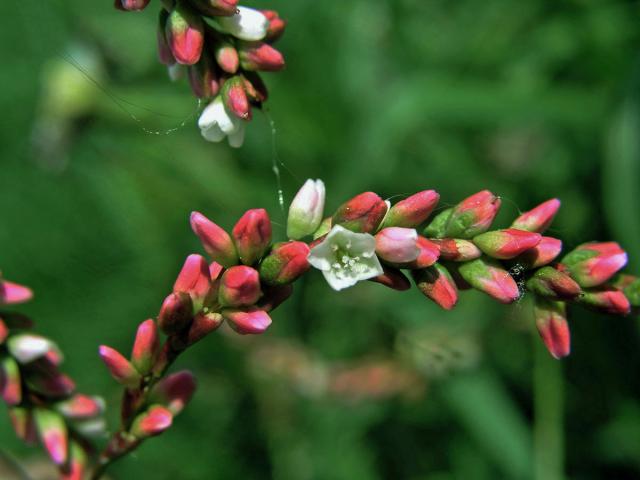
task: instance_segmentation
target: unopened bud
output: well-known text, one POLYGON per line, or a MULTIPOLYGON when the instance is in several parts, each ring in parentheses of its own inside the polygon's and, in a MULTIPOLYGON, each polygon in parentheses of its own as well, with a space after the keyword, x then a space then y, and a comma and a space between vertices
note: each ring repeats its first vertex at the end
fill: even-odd
POLYGON ((176 62, 166 37, 166 26, 169 15, 169 12, 162 7, 160 10, 157 28, 157 33, 156 31, 158 57, 161 63, 167 66, 175 64, 176 62))
POLYGON ((285 65, 285 61, 283 55, 277 50, 267 43, 255 42, 246 42, 239 45, 239 58, 242 68, 249 71, 278 71, 283 69, 285 65))
POLYGON ((174 57, 178 63, 188 65, 193 65, 197 63, 201 56, 204 43, 204 26, 202 17, 193 11, 186 0, 177 0, 176 5, 172 12, 168 15, 166 26, 166 38, 174 57))
POLYGON ((148 319, 140 324, 137 331, 131 355, 131 362, 141 375, 147 375, 151 370, 156 360, 159 353, 160 347, 157 325, 153 319, 148 319))
POLYGON ((235 246, 229 234, 220 227, 198 212, 192 212, 190 219, 191 227, 202 243, 205 250, 209 256, 218 263, 225 267, 229 267, 238 263, 238 258, 235 246))
POLYGON ((10 406, 17 405, 22 402, 22 382, 21 375, 18 363, 12 357, 5 357, 4 359, 0 359, 0 393, 5 403, 10 406))
POLYGON ((628 315, 631 311, 631 305, 629 300, 622 291, 613 289, 598 289, 585 291, 583 295, 578 298, 579 303, 589 308, 599 312, 617 315, 628 315))
POLYGON ((410 289, 410 283, 407 277, 399 269, 385 265, 383 265, 383 274, 370 279, 372 281, 383 285, 389 288, 400 291, 404 291, 410 289))
POLYGON ((557 359, 565 357, 570 354, 570 331, 566 316, 566 307, 564 302, 551 301, 538 298, 535 303, 534 311, 536 326, 541 337, 550 354, 557 359))
POLYGON ((290 283, 294 281, 306 272, 311 267, 307 259, 310 251, 309 247, 306 243, 298 241, 291 241, 275 244, 268 256, 260 263, 260 279, 269 285, 281 285, 290 283))
POLYGON ((173 420, 173 416, 170 410, 160 405, 151 405, 146 411, 135 418, 130 429, 130 433, 138 439, 142 439, 158 435, 168 429, 171 425, 173 420))
POLYGON ((158 317, 158 325, 163 332, 167 335, 175 334, 186 330, 191 324, 193 316, 193 303, 191 299, 186 293, 171 293, 164 301, 161 307, 158 317))
POLYGON ((232 328, 241 334, 261 334, 269 327, 272 321, 268 314, 263 310, 250 308, 245 310, 235 309, 223 309, 222 314, 232 328))
POLYGON ((532 277, 526 283, 527 289, 541 296, 555 300, 570 300, 579 296, 582 292, 580 286, 568 275, 550 266, 546 266, 536 271, 532 277))
POLYGON ((22 303, 30 300, 33 296, 32 291, 28 288, 19 284, 7 281, 0 278, 0 305, 8 305, 22 303))
POLYGON ((221 305, 229 307, 249 306, 255 304, 262 294, 260 285, 259 274, 255 269, 242 265, 232 267, 225 271, 222 277, 219 292, 219 301, 221 305))
POLYGON ((429 224, 425 228, 423 232, 424 236, 428 238, 437 239, 445 237, 446 226, 450 216, 454 208, 448 208, 437 214, 429 224))
POLYGON ((286 21, 280 18, 277 12, 272 10, 262 10, 261 13, 267 18, 268 22, 268 27, 266 36, 265 41, 272 43, 279 39, 284 32, 286 25, 286 21))
POLYGON ((117 9, 128 11, 140 11, 144 9, 149 4, 150 0, 115 0, 115 5, 117 9))
POLYGON ((448 237, 468 239, 483 233, 489 229, 499 209, 501 202, 499 198, 489 191, 485 190, 473 195, 464 200, 454 207, 447 221, 445 229, 445 236, 448 237))
POLYGON ((99 354, 103 362, 104 362, 113 378, 119 383, 125 386, 132 388, 136 387, 139 385, 141 378, 139 373, 135 368, 124 356, 114 349, 103 345, 99 347, 99 354))
POLYGON ((269 216, 265 209, 253 209, 247 211, 238 221, 234 227, 232 233, 234 243, 240 259, 244 265, 252 265, 262 258, 271 243, 272 228, 269 216))
POLYGON ((509 229, 490 231, 474 237, 473 242, 486 254, 491 257, 499 259, 511 259, 534 247, 540 242, 542 238, 540 234, 517 229, 509 228, 509 229))
POLYGON ((482 255, 482 251, 472 242, 468 240, 447 238, 442 239, 434 239, 431 241, 440 247, 440 258, 443 260, 460 262, 464 262, 476 259, 482 255))
POLYGON ((515 259, 516 262, 528 269, 535 269, 547 265, 557 258, 562 249, 562 241, 556 238, 543 236, 538 244, 533 248, 526 251, 515 259))
POLYGON ((390 208, 383 222, 381 227, 395 227, 416 228, 426 221, 439 201, 439 194, 433 190, 426 190, 415 194, 397 203, 390 208))
POLYGON ((52 461, 57 465, 63 465, 67 461, 68 451, 68 437, 66 425, 61 415, 48 409, 42 408, 33 409, 35 422, 39 436, 52 461))
POLYGON ((7 338, 9 334, 9 330, 7 326, 4 321, 0 318, 0 345, 4 344, 4 343, 7 338))
POLYGON ((251 120, 251 106, 244 85, 244 80, 239 76, 235 76, 226 80, 222 88, 221 93, 226 110, 242 120, 251 120))
POLYGON ((39 335, 25 333, 23 334, 14 335, 8 340, 7 345, 10 353, 19 363, 26 364, 44 356, 50 351, 54 350, 58 350, 57 346, 50 340, 39 335))
POLYGON ((202 255, 193 254, 188 256, 179 274, 173 287, 174 293, 184 293, 189 295, 196 307, 195 310, 199 310, 204 300, 207 296, 211 288, 210 266, 202 255))
POLYGON ((55 409, 66 418, 77 420, 84 420, 96 417, 104 411, 104 401, 98 397, 92 397, 82 394, 76 394, 70 398, 55 404, 55 409))
POLYGON ((77 443, 71 440, 70 445, 68 465, 66 471, 62 472, 61 480, 81 480, 85 478, 87 469, 88 459, 87 454, 83 448, 77 443))
POLYGON ((29 444, 35 443, 37 439, 37 433, 31 408, 19 407, 13 407, 8 409, 10 420, 17 437, 29 444))
POLYGON ((266 36, 269 24, 268 20, 262 13, 257 10, 240 6, 236 10, 236 14, 226 17, 221 17, 216 19, 221 30, 234 36, 242 40, 249 41, 256 41, 261 40, 266 36))
POLYGON ((432 266, 421 270, 414 270, 411 272, 417 287, 424 295, 446 310, 450 310, 454 308, 458 299, 458 290, 454 281, 448 270, 440 264, 437 263, 432 266))
POLYGON ((234 15, 238 7, 238 0, 190 0, 197 9, 208 16, 227 16, 234 15))
POLYGON ((392 264, 398 264, 411 262, 417 259, 420 251, 417 245, 418 236, 416 230, 412 228, 392 227, 382 228, 375 236, 376 244, 376 253, 378 257, 392 264))
POLYGON ((578 247, 564 257, 561 261, 564 267, 571 276, 574 279, 583 287, 592 287, 600 285, 604 283, 612 277, 627 264, 627 254, 616 242, 605 242, 603 243, 586 243, 578 247))
POLYGON ((188 345, 192 345, 214 331, 222 324, 223 320, 222 316, 218 313, 212 312, 205 313, 198 313, 195 317, 188 331, 187 340, 188 345))
POLYGON ((162 379, 154 386, 150 396, 150 402, 164 405, 174 416, 179 414, 190 401, 196 389, 196 382, 195 378, 191 372, 184 370, 170 375, 162 379))
POLYGON ((339 207, 332 219, 332 226, 340 225, 345 228, 358 233, 371 233, 375 232, 385 216, 389 205, 376 194, 372 192, 366 192, 356 196, 339 207))
POLYGON ((517 283, 515 281, 507 271, 503 269, 497 261, 486 257, 482 257, 466 263, 459 264, 458 271, 463 279, 476 289, 485 293, 502 303, 507 304, 511 303, 518 299, 520 295, 517 283))
POLYGON ((289 209, 287 223, 287 236, 291 239, 297 240, 314 233, 319 227, 322 220, 324 209, 326 192, 324 183, 320 179, 316 180, 308 179, 300 189, 292 201, 289 209))
POLYGON ((510 228, 518 229, 533 232, 540 233, 544 232, 551 224, 561 204, 559 199, 550 199, 531 210, 524 213, 515 220, 510 228))
POLYGON ((419 250, 418 257, 414 261, 407 264, 407 268, 416 269, 422 269, 433 265, 440 257, 440 246, 436 243, 421 236, 418 236, 416 244, 419 250))
POLYGON ((204 99, 217 95, 220 89, 220 84, 218 75, 209 58, 206 54, 203 54, 197 63, 188 67, 188 73, 189 83, 192 91, 197 98, 204 99))
POLYGON ((220 41, 215 49, 215 57, 218 64, 223 71, 232 75, 237 73, 239 66, 239 57, 238 52, 234 46, 230 42, 220 41))
MULTIPOLYGON (((24 381, 31 392, 37 393, 43 396, 54 398, 61 398, 69 396, 75 389, 75 384, 70 377, 48 366, 28 373, 24 381)), ((36 365, 38 361, 31 365, 36 365)))

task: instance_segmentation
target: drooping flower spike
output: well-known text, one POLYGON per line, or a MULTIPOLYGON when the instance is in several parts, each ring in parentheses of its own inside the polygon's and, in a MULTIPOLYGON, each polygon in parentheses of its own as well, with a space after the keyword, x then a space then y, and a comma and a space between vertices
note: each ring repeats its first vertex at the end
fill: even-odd
MULTIPOLYGON (((258 72, 265 71, 271 72, 281 70, 285 65, 284 56, 271 45, 283 35, 287 23, 273 10, 258 10, 238 5, 238 0, 167 0, 162 2, 156 34, 159 60, 168 67, 170 79, 176 80, 182 77, 180 71, 185 69, 193 94, 198 98, 208 102, 198 121, 201 134, 207 141, 219 142, 227 138, 230 146, 237 148, 243 144, 246 125, 252 118, 252 108, 260 108, 267 99, 268 92, 258 72)), ((117 9, 131 11, 139 11, 147 7, 149 0, 114 0, 117 9)))

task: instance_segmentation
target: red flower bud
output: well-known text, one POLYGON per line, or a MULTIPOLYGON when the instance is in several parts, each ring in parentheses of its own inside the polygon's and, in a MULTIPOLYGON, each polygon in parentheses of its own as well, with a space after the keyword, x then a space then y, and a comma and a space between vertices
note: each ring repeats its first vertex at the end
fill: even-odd
POLYGON ((562 241, 556 238, 543 236, 538 244, 533 248, 526 251, 516 258, 516 262, 528 269, 532 269, 541 267, 547 265, 557 258, 562 249, 562 241))
POLYGON ((628 315, 631 311, 631 305, 628 299, 622 291, 611 289, 599 289, 595 290, 585 291, 583 295, 578 300, 582 305, 599 312, 617 315, 628 315))
POLYGON ((115 0, 114 6, 115 4, 116 9, 128 11, 140 11, 144 9, 149 4, 150 0, 115 0))
POLYGON ((418 256, 416 260, 407 264, 407 267, 413 269, 422 269, 433 265, 440 257, 440 246, 436 243, 421 236, 418 236, 416 244, 419 250, 418 256))
POLYGON ((169 12, 162 7, 160 10, 156 34, 158 57, 161 63, 167 66, 174 65, 176 62, 166 37, 166 26, 169 15, 169 12))
POLYGON ((268 314, 265 311, 253 308, 250 308, 245 310, 233 309, 223 309, 222 314, 229 323, 232 328, 241 334, 261 334, 269 327, 272 321, 268 314))
POLYGON ((286 21, 280 18, 277 12, 272 10, 262 10, 261 12, 268 20, 269 24, 265 41, 272 43, 279 39, 284 32, 286 25, 286 21))
POLYGON ((283 285, 265 286, 264 293, 257 306, 262 310, 269 312, 275 309, 292 295, 293 291, 293 284, 285 284, 283 285))
POLYGON ((56 410, 66 418, 77 420, 83 420, 93 418, 101 414, 104 409, 104 404, 103 400, 97 397, 92 397, 82 394, 76 394, 70 398, 56 404, 55 406, 56 410))
POLYGON ((132 350, 131 361, 140 374, 145 375, 150 372, 158 356, 160 348, 157 325, 154 320, 148 319, 139 325, 132 350))
POLYGON ((416 230, 412 228, 392 227, 388 227, 379 231, 375 236, 376 242, 376 253, 378 257, 392 264, 400 264, 415 261, 420 253, 417 243, 418 236, 416 230))
POLYGON ((575 298, 581 294, 582 290, 578 284, 566 274, 557 270, 549 265, 538 270, 526 283, 527 289, 539 295, 556 300, 570 300, 575 298))
POLYGON ((10 406, 17 405, 22 402, 22 385, 20 369, 17 362, 11 357, 5 357, 4 359, 0 359, 0 394, 6 404, 10 406))
POLYGON ((178 63, 188 65, 193 65, 200 59, 204 43, 204 26, 202 17, 193 11, 186 0, 177 0, 175 7, 167 19, 166 26, 166 38, 174 57, 178 63))
POLYGON ((234 266, 225 271, 222 277, 219 292, 219 301, 221 305, 234 307, 243 306, 249 306, 255 304, 262 295, 260 284, 259 275, 257 271, 250 267, 242 265, 243 266, 234 266))
POLYGON ((499 259, 511 259, 534 247, 540 242, 542 238, 540 234, 516 229, 511 228, 507 229, 487 232, 474 237, 473 242, 486 254, 491 257, 499 259))
POLYGON ((4 280, 0 278, 0 305, 8 305, 26 302, 33 297, 32 291, 26 287, 15 283, 4 280))
POLYGON ((170 375, 159 381, 154 387, 149 398, 154 403, 159 403, 167 407, 174 416, 179 414, 190 401, 196 389, 196 380, 191 372, 185 370, 170 375))
POLYGON ((499 209, 501 202, 499 198, 489 191, 485 190, 473 195, 464 200, 454 207, 447 219, 444 231, 444 236, 449 237, 466 239, 475 237, 489 229, 499 209))
POLYGON ((208 313, 200 313, 195 316, 192 324, 188 332, 187 341, 188 345, 192 345, 217 329, 222 324, 223 318, 219 313, 210 312, 208 313))
POLYGON ((272 249, 269 255, 261 262, 260 269, 260 277, 262 281, 269 285, 281 285, 290 283, 294 281, 306 272, 311 267, 307 259, 310 251, 309 247, 306 243, 298 241, 290 241, 276 244, 272 249))
POLYGON ((191 324, 193 317, 193 304, 191 298, 186 293, 171 293, 164 301, 161 307, 158 317, 158 325, 163 332, 167 335, 175 334, 187 330, 191 324))
MULTIPOLYGON (((34 371, 29 372, 26 376, 25 381, 30 391, 37 393, 41 395, 53 398, 60 398, 69 396, 75 389, 75 384, 71 378, 54 369, 53 370, 50 365, 46 367, 38 368, 34 371)), ((42 361, 42 359, 30 365, 35 367, 37 363, 42 361)))
POLYGON ((137 438, 142 439, 158 435, 168 429, 172 425, 173 416, 170 410, 160 405, 151 405, 147 411, 137 416, 134 420, 130 430, 131 434, 137 438))
POLYGON ((173 288, 173 293, 184 293, 189 295, 194 303, 199 303, 201 304, 211 289, 210 266, 202 256, 195 254, 188 256, 177 278, 173 288))
POLYGON ((191 0, 192 3, 199 11, 208 16, 230 16, 236 13, 238 5, 238 0, 191 0))
POLYGON ((239 58, 242 68, 249 71, 278 71, 283 69, 285 65, 285 61, 283 55, 269 44, 260 42, 242 42, 239 46, 239 58))
POLYGON ((332 219, 332 226, 339 225, 355 232, 371 233, 375 232, 383 219, 388 209, 388 204, 376 194, 372 192, 365 192, 351 199, 339 207, 332 219))
POLYGON ((515 220, 512 225, 511 228, 533 232, 540 233, 544 232, 552 222, 561 204, 559 199, 550 199, 531 210, 524 213, 515 220))
POLYGON ((545 300, 538 298, 535 304, 535 316, 536 326, 541 337, 545 345, 552 356, 557 359, 565 357, 570 354, 570 332, 568 323, 566 317, 566 308, 564 302, 556 302, 545 300))
POLYGON ((225 267, 229 267, 238 263, 238 258, 236 249, 231 238, 227 232, 198 212, 192 212, 190 219, 191 226, 193 231, 200 239, 206 252, 218 263, 225 267))
POLYGON ((124 356, 114 349, 103 345, 99 347, 99 354, 114 379, 121 384, 133 388, 138 386, 141 378, 139 373, 129 361, 124 356))
POLYGON ((9 332, 8 328, 2 319, 0 317, 0 345, 2 345, 5 341, 8 336, 9 332))
POLYGON ((432 242, 439 246, 440 250, 440 258, 443 260, 463 262, 479 258, 482 254, 481 250, 472 242, 467 240, 459 239, 446 238, 444 239, 433 239, 432 242))
POLYGON ((515 281, 508 272, 501 267, 499 263, 492 259, 483 257, 466 263, 459 264, 458 271, 463 279, 476 289, 485 293, 502 303, 508 304, 513 302, 519 298, 520 294, 518 287, 515 281))
POLYGON ((407 277, 399 269, 383 265, 384 273, 369 280, 379 283, 389 288, 400 291, 404 291, 410 289, 410 283, 407 277))
POLYGON ((627 254, 616 242, 606 242, 604 243, 586 243, 578 247, 568 254, 562 260, 563 268, 583 287, 593 287, 603 284, 627 264, 627 254))
POLYGON ((36 427, 42 443, 49 455, 51 459, 56 465, 60 466, 66 464, 68 453, 68 436, 66 424, 60 415, 50 410, 42 408, 37 408, 33 410, 36 427))
POLYGON ((227 42, 219 42, 215 49, 215 57, 218 64, 223 71, 232 75, 235 75, 239 67, 239 56, 238 52, 232 44, 227 42))
POLYGON ((440 264, 437 263, 432 266, 424 269, 411 271, 417 287, 424 295, 432 300, 441 307, 446 310, 450 310, 454 308, 458 299, 458 291, 455 283, 448 270, 440 264))
POLYGON ((269 247, 271 240, 272 231, 271 222, 266 210, 262 209, 253 209, 247 211, 236 224, 233 229, 232 234, 239 257, 243 264, 248 265, 252 265, 262 258, 269 247))
POLYGON ((416 228, 420 225, 425 222, 439 201, 439 194, 433 190, 426 190, 415 194, 399 202, 392 206, 383 221, 382 228, 387 227, 395 227, 416 228))
POLYGON ((222 98, 227 111, 244 120, 251 120, 251 106, 244 85, 245 83, 241 76, 234 76, 225 82, 222 88, 222 98))
POLYGON ((188 75, 189 83, 193 93, 197 98, 204 99, 214 96, 220 91, 220 79, 211 61, 207 55, 203 54, 197 63, 188 67, 188 75))

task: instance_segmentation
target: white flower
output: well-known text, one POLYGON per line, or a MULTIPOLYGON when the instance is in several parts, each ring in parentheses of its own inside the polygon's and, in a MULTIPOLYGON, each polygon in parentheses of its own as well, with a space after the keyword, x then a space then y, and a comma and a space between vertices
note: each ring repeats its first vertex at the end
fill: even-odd
POLYGON ((325 199, 325 186, 322 180, 316 180, 308 179, 298 192, 290 205, 287 224, 287 234, 290 239, 299 239, 312 234, 317 230, 321 223, 324 209, 325 199))
POLYGON ((242 40, 251 41, 255 41, 262 40, 266 35, 269 24, 268 20, 262 13, 257 10, 240 6, 237 9, 237 13, 231 16, 222 16, 216 18, 218 24, 223 31, 232 35, 242 40))
POLYGON ((243 121, 232 114, 228 113, 222 100, 221 96, 217 96, 203 111, 198 121, 198 125, 201 131, 202 136, 207 140, 213 142, 221 142, 227 135, 230 146, 238 148, 243 144, 245 132, 245 125, 243 121))
POLYGON ((323 242, 311 249, 308 260, 311 265, 322 271, 325 278, 331 287, 335 290, 341 290, 354 285, 359 281, 366 280, 383 274, 383 269, 375 253, 375 239, 372 235, 365 233, 355 233, 337 224, 332 229, 323 242))
POLYGON ((8 343, 8 347, 11 354, 17 361, 23 364, 29 363, 45 355, 52 350, 57 350, 57 347, 49 340, 41 336, 30 334, 21 334, 10 337, 8 343))

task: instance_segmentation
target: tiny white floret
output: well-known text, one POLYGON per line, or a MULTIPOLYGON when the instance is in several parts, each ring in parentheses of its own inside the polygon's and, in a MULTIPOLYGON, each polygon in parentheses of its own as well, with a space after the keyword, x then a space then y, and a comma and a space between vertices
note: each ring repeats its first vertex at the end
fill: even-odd
POLYGON ((266 36, 269 24, 268 19, 259 11, 248 7, 238 6, 236 15, 216 17, 216 20, 221 30, 234 36, 239 39, 247 41, 256 41, 261 40, 266 36))

